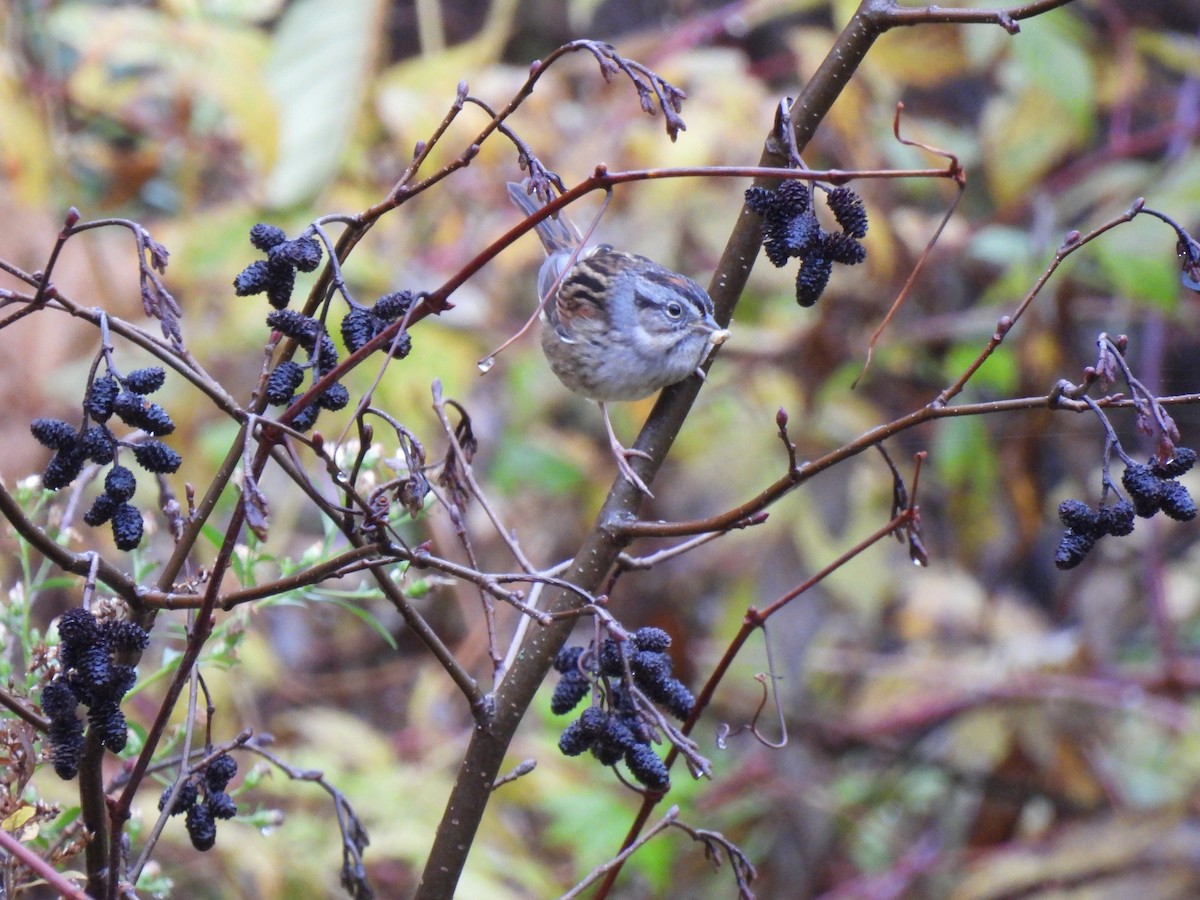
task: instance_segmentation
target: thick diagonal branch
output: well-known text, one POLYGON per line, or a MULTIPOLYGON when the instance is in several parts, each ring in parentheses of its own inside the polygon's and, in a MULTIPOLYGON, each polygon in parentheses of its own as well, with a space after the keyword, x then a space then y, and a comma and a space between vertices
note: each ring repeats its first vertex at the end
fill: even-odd
MULTIPOLYGON (((452 896, 509 744, 557 652, 569 636, 575 621, 568 616, 547 627, 533 630, 516 664, 497 692, 494 718, 489 727, 475 729, 443 817, 416 896, 420 900, 452 896)), ((859 11, 839 38, 830 55, 791 109, 797 147, 804 147, 882 29, 881 21, 859 11)), ((595 592, 627 543, 613 526, 634 519, 642 499, 639 491, 623 479, 617 479, 566 580, 595 592)), ((758 215, 743 207, 710 285, 718 323, 728 325, 761 246, 762 232, 758 215)), ((649 455, 639 474, 652 476, 661 465, 691 409, 701 383, 690 379, 664 390, 634 446, 649 455)), ((550 599, 550 613, 572 610, 579 602, 576 594, 557 590, 550 599)), ((761 157, 761 166, 782 167, 788 163, 785 155, 768 148, 761 157)))

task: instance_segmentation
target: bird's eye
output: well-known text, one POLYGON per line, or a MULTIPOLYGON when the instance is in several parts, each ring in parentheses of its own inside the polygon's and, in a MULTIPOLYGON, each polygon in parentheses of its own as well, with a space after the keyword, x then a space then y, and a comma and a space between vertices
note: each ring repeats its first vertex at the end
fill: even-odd
POLYGON ((667 304, 665 308, 666 314, 673 319, 677 319, 681 317, 684 311, 682 306, 679 302, 672 301, 667 304))

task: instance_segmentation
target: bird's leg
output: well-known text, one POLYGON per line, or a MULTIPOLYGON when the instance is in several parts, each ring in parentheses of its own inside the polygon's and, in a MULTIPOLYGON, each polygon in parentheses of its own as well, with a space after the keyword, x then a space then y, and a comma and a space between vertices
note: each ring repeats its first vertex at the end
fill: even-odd
POLYGON ((610 446, 622 476, 636 488, 648 497, 653 498, 653 495, 641 478, 634 472, 629 462, 630 457, 650 458, 649 454, 639 450, 624 447, 616 436, 605 403, 599 402, 600 407, 610 442, 610 446))

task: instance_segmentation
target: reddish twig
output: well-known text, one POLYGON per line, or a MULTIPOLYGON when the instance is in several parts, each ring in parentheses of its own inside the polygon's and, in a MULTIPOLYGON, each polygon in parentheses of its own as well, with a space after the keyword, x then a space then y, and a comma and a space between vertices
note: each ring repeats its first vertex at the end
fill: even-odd
POLYGON ((916 147, 949 160, 949 171, 957 186, 957 192, 939 224, 930 237, 892 305, 868 341, 866 355, 861 371, 852 384, 852 389, 856 388, 869 369, 877 342, 908 296, 937 243, 957 208, 965 192, 966 176, 956 155, 925 143, 903 137, 900 132, 901 115, 904 108, 903 103, 898 103, 893 124, 894 137, 903 145, 916 147))
POLYGON ((67 879, 33 851, 6 830, 0 827, 0 849, 41 878, 62 897, 71 900, 91 900, 88 895, 67 879))

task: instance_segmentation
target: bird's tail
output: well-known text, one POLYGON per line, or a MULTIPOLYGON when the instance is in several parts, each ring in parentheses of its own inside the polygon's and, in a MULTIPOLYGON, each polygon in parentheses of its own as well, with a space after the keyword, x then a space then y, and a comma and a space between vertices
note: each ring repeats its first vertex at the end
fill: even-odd
MULTIPOLYGON (((573 251, 582 243, 582 237, 578 229, 563 216, 551 216, 538 223, 535 228, 538 235, 548 256, 564 250, 573 251)), ((543 204, 532 194, 529 178, 519 183, 511 182, 507 183, 507 189, 510 200, 527 215, 531 215, 543 208, 543 204)))

